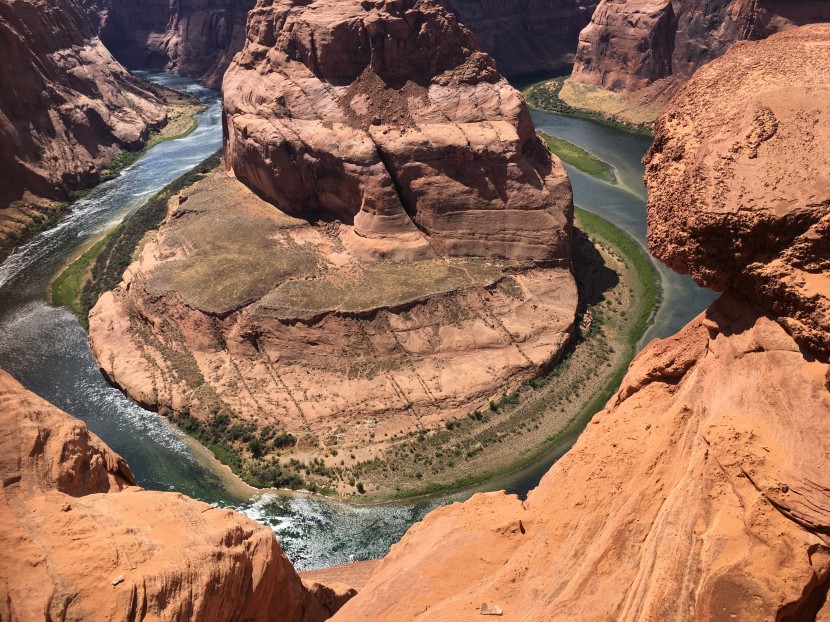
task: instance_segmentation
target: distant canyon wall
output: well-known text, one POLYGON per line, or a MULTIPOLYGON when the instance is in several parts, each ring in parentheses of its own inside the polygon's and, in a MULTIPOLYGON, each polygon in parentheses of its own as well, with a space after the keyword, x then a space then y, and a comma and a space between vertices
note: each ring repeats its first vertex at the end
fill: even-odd
POLYGON ((245 28, 248 11, 254 6, 254 0, 154 0, 138 3, 128 0, 83 0, 90 18, 99 22, 100 38, 117 59, 130 69, 162 69, 197 79, 217 88, 221 85, 222 77, 235 54, 242 49, 245 39, 245 28))
POLYGON ((788 2, 780 0, 601 0, 590 22, 580 34, 572 77, 574 81, 615 91, 633 92, 663 80, 659 88, 667 90, 671 94, 701 66, 721 56, 737 41, 763 39, 774 33, 802 25, 830 20, 830 3, 822 0, 808 0, 801 2, 788 2))
POLYGON ((577 44, 579 32, 587 25, 597 5, 598 0, 443 0, 443 5, 458 16, 459 21, 466 26, 475 34, 482 49, 496 59, 500 72, 509 77, 555 71, 572 63, 577 44))

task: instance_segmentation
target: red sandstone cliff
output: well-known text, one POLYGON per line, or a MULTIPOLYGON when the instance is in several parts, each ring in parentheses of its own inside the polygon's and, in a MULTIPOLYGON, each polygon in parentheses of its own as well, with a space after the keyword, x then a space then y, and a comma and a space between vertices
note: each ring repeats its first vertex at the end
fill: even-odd
POLYGON ((690 78, 699 67, 722 55, 738 40, 760 39, 792 27, 830 19, 830 5, 822 0, 783 2, 775 0, 718 0, 714 1, 690 0, 602 0, 594 13, 590 24, 580 33, 572 79, 577 82, 617 91, 635 92, 659 81, 646 96, 668 101, 678 86, 690 78))
POLYGON ((524 503, 501 493, 474 496, 470 501, 437 510, 411 529, 377 568, 362 592, 334 618, 338 620, 398 620, 477 619, 482 603, 503 609, 503 620, 643 621, 648 620, 824 620, 830 613, 826 602, 830 578, 830 397, 826 357, 826 220, 830 207, 826 160, 830 26, 811 26, 736 47, 693 77, 656 127, 655 147, 648 157, 650 243, 656 254, 706 282, 748 292, 730 291, 673 338, 653 341, 633 362, 616 396, 596 415, 573 449, 554 465, 524 503))
POLYGON ((163 104, 142 82, 132 77, 117 63, 95 35, 95 29, 74 0, 1 0, 0 5, 0 52, 5 60, 0 67, 0 168, 3 172, 0 187, 0 255, 33 217, 31 205, 37 198, 65 200, 68 191, 89 186, 97 181, 100 172, 120 150, 138 148, 146 137, 149 128, 161 125, 167 116, 163 104))
POLYGON ((656 123, 654 145, 644 159, 647 168, 649 244, 654 255, 679 272, 690 274, 701 284, 720 291, 732 287, 779 316, 779 321, 800 343, 826 358, 830 353, 830 233, 830 79, 826 68, 830 57, 830 28, 817 26, 781 33, 762 46, 750 42, 738 44, 716 67, 703 67, 673 101, 670 111, 656 123))
POLYGON ((128 465, 80 422, 27 391, 5 372, 0 371, 0 491, 0 619, 10 622, 53 620, 85 622, 111 620, 178 620, 311 622, 328 618, 328 611, 308 593, 277 543, 272 530, 230 510, 222 510, 174 493, 144 491, 136 486, 128 465))

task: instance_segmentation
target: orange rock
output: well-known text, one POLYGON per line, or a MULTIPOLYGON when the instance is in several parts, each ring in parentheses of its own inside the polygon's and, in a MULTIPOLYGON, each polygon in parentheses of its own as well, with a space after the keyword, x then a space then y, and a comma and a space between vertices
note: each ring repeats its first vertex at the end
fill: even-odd
POLYGON ((277 543, 272 530, 230 510, 222 510, 175 493, 145 491, 138 487, 125 462, 81 423, 24 389, 10 376, 0 370, 0 479, 3 485, 0 512, 0 619, 12 621, 56 620, 85 622, 120 619, 141 620, 274 620, 311 622, 328 618, 329 612, 306 590, 277 543))

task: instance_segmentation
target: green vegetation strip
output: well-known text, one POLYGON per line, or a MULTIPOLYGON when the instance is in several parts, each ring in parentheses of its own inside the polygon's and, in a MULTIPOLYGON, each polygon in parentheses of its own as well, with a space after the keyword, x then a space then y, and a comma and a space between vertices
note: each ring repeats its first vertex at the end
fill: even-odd
MULTIPOLYGON (((596 215, 583 209, 575 207, 575 224, 593 243, 602 242, 612 247, 632 267, 631 284, 635 299, 641 302, 638 313, 626 338, 626 351, 619 364, 609 372, 601 386, 560 431, 550 436, 539 446, 508 468, 487 471, 445 483, 431 483, 423 487, 401 490, 390 497, 394 500, 399 500, 450 493, 479 486, 490 480, 524 470, 548 456, 555 455, 568 449, 597 412, 601 410, 618 389, 630 363, 636 353, 636 345, 650 324, 661 299, 659 276, 650 258, 641 246, 628 234, 611 223, 596 215)), ((545 376, 532 380, 526 383, 535 389, 544 386, 562 372, 562 368, 570 362, 567 358, 545 376)), ((496 412, 521 400, 520 391, 509 395, 503 395, 499 403, 490 403, 490 411, 496 412)), ((473 416, 478 419, 489 415, 477 411, 473 416)), ((573 340, 582 341, 578 335, 573 340)), ((570 347, 579 347, 577 342, 570 347)), ((378 501, 370 498, 367 502, 378 501)), ((603 318, 595 318, 601 323, 603 318)))
POLYGON ((525 87, 522 91, 528 103, 532 107, 559 114, 580 118, 610 126, 630 133, 653 136, 650 129, 632 124, 622 122, 611 118, 599 112, 574 107, 564 101, 560 97, 561 90, 567 77, 560 77, 544 81, 525 87))
POLYGON ((52 304, 67 306, 76 314, 84 327, 88 329, 88 313, 103 293, 115 288, 120 282, 124 272, 132 261, 134 251, 146 233, 159 227, 166 217, 169 199, 202 178, 220 163, 221 153, 217 152, 189 172, 170 183, 122 223, 118 225, 74 262, 65 268, 52 284, 52 304))
POLYGON ((538 132, 553 153, 566 163, 589 175, 610 183, 616 183, 616 175, 612 166, 584 149, 564 139, 552 136, 542 132, 538 132))

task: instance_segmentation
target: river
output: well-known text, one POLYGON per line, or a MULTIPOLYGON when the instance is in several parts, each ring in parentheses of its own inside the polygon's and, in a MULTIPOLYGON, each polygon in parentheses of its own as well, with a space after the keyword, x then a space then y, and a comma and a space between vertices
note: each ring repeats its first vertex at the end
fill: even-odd
MULTIPOLYGON (((357 507, 319 497, 267 493, 251 496, 208 454, 157 414, 143 410, 106 382, 92 357, 84 331, 70 312, 47 303, 50 280, 60 267, 161 188, 212 154, 221 146, 221 105, 219 94, 184 78, 163 74, 146 75, 153 81, 198 95, 208 107, 198 115, 199 127, 189 136, 157 145, 117 178, 99 186, 72 206, 69 216, 16 250, 0 267, 0 366, 36 393, 89 425, 90 429, 127 460, 141 485, 148 489, 177 491, 224 507, 232 507, 274 528, 286 553, 300 570, 346 562, 351 557, 366 559, 383 556, 413 522, 438 505, 468 497, 470 492, 437 499, 376 507, 357 507)), ((649 140, 582 120, 534 112, 536 127, 582 146, 617 168, 622 184, 614 187, 570 169, 576 203, 616 223, 644 243, 645 219, 641 159, 649 140)), ((690 281, 662 268, 664 300, 647 338, 670 335, 706 306, 714 295, 698 288, 690 281)), ((489 489, 505 488, 524 496, 555 457, 550 456, 543 466, 487 485, 489 489)))

